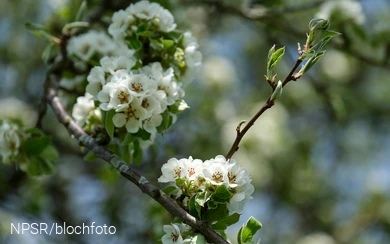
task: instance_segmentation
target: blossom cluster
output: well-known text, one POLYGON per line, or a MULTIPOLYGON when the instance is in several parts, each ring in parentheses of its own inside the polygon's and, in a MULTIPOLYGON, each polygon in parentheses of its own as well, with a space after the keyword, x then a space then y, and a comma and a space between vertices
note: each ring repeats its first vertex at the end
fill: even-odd
POLYGON ((182 244, 201 243, 206 243, 205 238, 200 234, 195 235, 191 233, 191 229, 188 225, 184 224, 172 223, 174 224, 168 225, 164 225, 163 228, 165 233, 166 233, 161 239, 162 243, 165 244, 182 244))
POLYGON ((203 192, 207 192, 210 197, 210 201, 212 195, 218 187, 223 186, 231 193, 227 202, 226 205, 230 213, 238 213, 242 211, 245 204, 252 198, 251 195, 254 191, 254 187, 251 183, 251 179, 249 174, 244 168, 240 167, 234 159, 226 160, 224 156, 219 155, 214 158, 204 161, 190 157, 188 159, 184 158, 179 160, 175 158, 170 159, 167 163, 162 166, 162 176, 157 180, 161 183, 168 183, 178 189, 175 192, 175 197, 178 198, 180 197, 184 199, 184 205, 188 204, 188 200, 196 194, 203 192))
POLYGON ((85 33, 74 37, 70 39, 67 45, 67 52, 70 57, 87 63, 95 59, 99 60, 101 58, 107 56, 115 56, 120 55, 132 57, 133 52, 127 48, 127 46, 122 42, 116 42, 109 36, 105 32, 94 30, 90 31, 85 33))
POLYGON ((171 13, 156 3, 150 3, 147 1, 141 1, 130 5, 126 10, 120 10, 114 13, 112 17, 112 24, 109 26, 108 31, 115 39, 123 39, 126 35, 130 35, 137 30, 137 26, 144 25, 152 27, 159 31, 166 32, 171 32, 176 28, 176 24, 174 23, 174 19, 171 13))
MULTIPOLYGON (((131 5, 126 9, 114 13, 108 31, 112 38, 100 31, 91 31, 71 38, 67 47, 68 55, 76 62, 84 62, 90 69, 88 76, 85 95, 79 98, 74 106, 72 115, 79 124, 84 126, 90 122, 91 114, 98 115, 98 110, 102 111, 102 116, 108 113, 114 113, 110 119, 115 128, 124 128, 123 132, 135 134, 140 131, 148 133, 152 139, 157 132, 164 132, 176 119, 176 114, 188 108, 183 99, 184 93, 182 86, 183 82, 190 80, 201 65, 202 55, 198 50, 199 46, 195 38, 188 32, 184 33, 176 29, 176 25, 172 14, 158 4, 145 1, 141 1, 131 5)), ((67 79, 66 86, 74 88, 67 79)), ((78 80, 77 84, 83 83, 78 80)))
POLYGON ((13 161, 19 154, 19 153, 23 139, 25 136, 19 125, 8 120, 0 120, 0 157, 4 163, 13 161))

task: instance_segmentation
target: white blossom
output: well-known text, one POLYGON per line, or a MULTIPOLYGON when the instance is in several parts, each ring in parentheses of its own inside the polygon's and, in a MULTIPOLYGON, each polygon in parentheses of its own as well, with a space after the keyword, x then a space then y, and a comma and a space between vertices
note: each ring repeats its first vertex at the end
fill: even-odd
MULTIPOLYGON (((162 175, 158 180, 158 182, 165 183, 171 182, 175 182, 176 179, 184 177, 187 173, 185 170, 185 159, 179 160, 175 158, 172 158, 168 160, 168 162, 163 165, 161 169, 162 173, 162 175)), ((192 159, 190 156, 190 160, 192 159)))
POLYGON ((184 92, 180 84, 175 81, 173 68, 168 68, 165 72, 163 69, 160 62, 156 62, 145 66, 142 68, 142 72, 146 74, 151 78, 157 82, 158 90, 164 91, 165 95, 160 94, 156 94, 156 96, 161 102, 165 101, 167 105, 172 105, 177 100, 184 96, 184 92))
POLYGON ((159 12, 160 8, 162 8, 159 4, 155 3, 150 3, 147 1, 140 1, 131 5, 125 10, 129 13, 133 15, 138 18, 143 19, 149 20, 155 17, 159 12))
POLYGON ((157 131, 156 126, 157 128, 160 124, 161 126, 162 120, 163 120, 161 115, 159 114, 155 114, 150 117, 144 120, 143 123, 143 129, 144 129, 148 132, 152 134, 156 133, 157 131))
POLYGON ((86 94, 77 98, 77 103, 73 106, 72 116, 78 124, 82 126, 84 125, 86 121, 85 121, 90 112, 95 109, 95 107, 92 95, 88 93, 84 93, 86 94))
POLYGON ((101 66, 104 71, 104 72, 113 74, 116 72, 115 71, 124 69, 128 71, 130 71, 135 64, 137 60, 133 57, 121 56, 117 56, 115 57, 103 57, 100 61, 101 66))
POLYGON ((113 117, 113 122, 115 126, 119 128, 125 126, 127 131, 130 133, 136 133, 142 126, 142 120, 145 119, 146 114, 146 110, 145 109, 141 107, 141 101, 137 98, 134 97, 132 103, 130 104, 125 105, 115 111, 119 113, 116 113, 113 117))
POLYGON ((131 35, 131 33, 137 29, 137 25, 141 23, 149 23, 157 30, 163 32, 170 32, 176 28, 173 15, 167 10, 162 7, 157 3, 151 3, 147 1, 141 1, 134 4, 132 4, 125 10, 121 10, 113 14, 112 18, 112 22, 108 29, 109 33, 113 36, 115 40, 123 39, 126 35, 131 35))
POLYGON ((134 22, 135 18, 126 11, 122 10, 118 10, 120 11, 114 13, 112 17, 112 23, 109 27, 108 30, 109 34, 113 36, 114 39, 120 39, 124 37, 125 33, 129 26, 130 25, 134 22))
POLYGON ((6 120, 0 120, 1 125, 0 126, 0 158, 1 158, 3 162, 9 162, 11 161, 13 156, 17 156, 18 155, 20 146, 21 146, 22 136, 19 126, 14 123, 11 122, 6 120))
POLYGON ((329 20, 332 15, 337 15, 337 17, 345 21, 349 20, 354 22, 360 25, 365 22, 365 17, 362 6, 358 1, 350 0, 335 0, 333 1, 327 1, 322 4, 319 12, 315 16, 315 17, 329 20))
POLYGON ((227 182, 228 181, 227 174, 227 166, 225 158, 222 156, 218 156, 214 159, 211 159, 204 162, 205 167, 204 165, 203 174, 204 176, 207 181, 214 185, 221 185, 227 182))
POLYGON ((163 244, 181 244, 183 243, 183 239, 178 225, 176 224, 173 224, 169 225, 164 225, 163 228, 166 234, 163 236, 161 240, 163 244))
POLYGON ((183 80, 187 81, 191 81, 196 73, 198 72, 201 66, 202 60, 202 55, 198 50, 199 46, 197 42, 195 37, 192 36, 191 32, 185 32, 184 35, 183 43, 184 47, 184 55, 186 67, 187 67, 183 80))
POLYGON ((91 69, 90 73, 87 78, 88 84, 86 87, 86 91, 94 96, 98 94, 98 93, 106 83, 105 74, 103 69, 101 68, 103 67, 96 66, 91 69))
POLYGON ((90 61, 93 57, 97 60, 105 56, 118 56, 122 55, 125 56, 130 57, 134 55, 134 51, 127 48, 125 44, 121 42, 117 42, 110 38, 106 33, 94 30, 88 32, 74 37, 69 40, 67 47, 67 52, 70 57, 76 57, 80 60, 86 62, 90 61))
POLYGON ((170 32, 176 28, 176 24, 175 24, 173 15, 167 10, 162 8, 161 7, 157 15, 154 19, 153 23, 163 32, 170 32))

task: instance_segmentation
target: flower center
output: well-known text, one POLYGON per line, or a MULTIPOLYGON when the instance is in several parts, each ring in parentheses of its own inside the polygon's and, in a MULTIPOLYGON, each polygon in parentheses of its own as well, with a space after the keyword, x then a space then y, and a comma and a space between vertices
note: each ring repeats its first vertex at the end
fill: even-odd
POLYGON ((143 85, 139 83, 133 83, 131 86, 134 91, 138 92, 142 92, 143 90, 143 85))
POLYGON ((142 102, 141 106, 144 108, 148 108, 150 105, 147 99, 144 99, 142 102))
POLYGON ((117 97, 119 101, 123 104, 123 103, 127 103, 129 102, 128 97, 128 93, 127 95, 124 91, 120 91, 117 97))
POLYGON ((171 233, 171 238, 173 242, 176 242, 178 239, 179 235, 175 235, 174 233, 171 233))
POLYGON ((177 177, 180 177, 181 171, 182 170, 181 167, 176 167, 178 168, 174 169, 174 171, 177 177))
POLYGON ((228 174, 229 183, 230 182, 235 183, 236 179, 236 175, 231 173, 230 171, 228 174))
POLYGON ((218 172, 213 173, 212 178, 215 182, 222 182, 223 175, 222 173, 218 171, 218 172))
POLYGON ((136 118, 135 112, 137 111, 137 110, 131 107, 127 107, 129 108, 125 111, 126 117, 127 121, 128 120, 133 117, 136 118))
POLYGON ((190 176, 194 175, 195 173, 195 169, 194 168, 190 168, 189 170, 188 168, 188 172, 190 176))

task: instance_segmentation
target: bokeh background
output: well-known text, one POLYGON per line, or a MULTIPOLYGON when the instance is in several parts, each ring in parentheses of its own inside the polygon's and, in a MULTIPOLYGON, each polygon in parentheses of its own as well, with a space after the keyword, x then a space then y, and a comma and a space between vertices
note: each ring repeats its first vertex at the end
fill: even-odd
MULTIPOLYGON (((263 243, 334 244, 338 243, 377 244, 390 243, 390 26, 390 2, 386 0, 337 1, 281 0, 236 1, 222 0, 168 0, 157 1, 172 11, 179 28, 191 30, 198 39, 203 56, 203 66, 196 79, 186 87, 186 100, 191 108, 179 116, 177 123, 162 137, 158 137, 155 145, 146 150, 143 164, 136 169, 157 185, 161 165, 173 156, 178 158, 191 156, 205 160, 227 152, 235 136, 235 127, 242 120, 248 120, 269 96, 271 91, 264 78, 268 50, 274 44, 278 47, 286 46, 286 56, 277 68, 280 79, 285 77, 297 58, 297 42, 304 44, 309 21, 315 16, 330 19, 332 29, 343 33, 328 45, 326 54, 317 66, 301 79, 288 85, 278 103, 263 115, 245 137, 234 158, 250 172, 256 189, 238 224, 228 229, 228 234, 233 244, 238 228, 252 215, 264 225, 256 236, 263 243)), ((0 243, 157 243, 162 234, 162 225, 170 223, 172 217, 155 202, 102 161, 83 162, 84 153, 50 111, 44 118, 43 128, 52 138, 61 155, 53 175, 31 178, 11 165, 0 164, 0 243), (10 235, 10 223, 64 223, 75 226, 81 224, 114 225, 118 232, 114 235, 10 235)), ((66 23, 71 21, 81 4, 81 0, 1 0, 0 5, 0 117, 23 116, 27 123, 34 123, 43 89, 46 68, 40 56, 47 43, 28 32, 24 26, 25 22, 42 23, 57 31, 66 23)), ((118 9, 127 7, 132 1, 114 0, 88 1, 89 13, 109 16, 118 9)))

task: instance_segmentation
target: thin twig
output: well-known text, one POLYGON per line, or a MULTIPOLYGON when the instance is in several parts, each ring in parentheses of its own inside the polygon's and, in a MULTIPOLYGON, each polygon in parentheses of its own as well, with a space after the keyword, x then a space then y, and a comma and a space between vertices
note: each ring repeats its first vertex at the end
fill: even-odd
MULTIPOLYGON (((233 143, 230 149, 226 155, 226 159, 230 159, 233 155, 239 148, 239 144, 242 139, 246 133, 254 124, 259 117, 268 109, 272 107, 275 103, 275 99, 271 100, 271 96, 264 104, 261 108, 251 119, 245 126, 241 131, 239 127, 238 126, 236 132, 237 132, 235 141, 233 143)), ((283 88, 289 81, 293 80, 297 80, 299 78, 294 77, 294 73, 301 63, 302 61, 298 58, 295 64, 292 68, 289 73, 285 78, 282 84, 283 88)))
POLYGON ((132 169, 120 158, 107 149, 102 146, 97 144, 93 138, 92 138, 77 124, 74 121, 66 111, 58 96, 58 89, 56 86, 56 76, 52 75, 50 77, 50 86, 47 91, 47 100, 59 120, 76 139, 84 146, 95 153, 96 156, 106 161, 114 167, 127 179, 135 184, 144 193, 151 197, 160 204, 172 214, 178 217, 186 224, 199 231, 209 242, 216 243, 228 243, 225 239, 216 232, 207 224, 197 219, 188 213, 174 200, 161 191, 161 190, 152 184, 145 178, 132 169))

